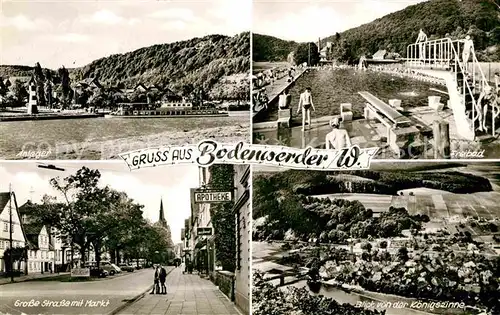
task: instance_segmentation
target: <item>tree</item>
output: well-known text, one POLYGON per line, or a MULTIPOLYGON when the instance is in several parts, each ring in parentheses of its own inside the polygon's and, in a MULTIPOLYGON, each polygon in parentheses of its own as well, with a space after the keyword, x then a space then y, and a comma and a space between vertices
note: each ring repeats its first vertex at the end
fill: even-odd
POLYGON ((327 56, 330 59, 336 60, 340 62, 352 62, 353 58, 353 53, 352 53, 350 44, 344 39, 343 39, 339 41, 338 41, 332 45, 331 53, 327 56))
POLYGON ((406 247, 402 247, 398 249, 397 255, 400 260, 404 262, 408 260, 409 259, 408 254, 408 249, 406 247))
POLYGON ((162 96, 160 91, 156 91, 152 90, 154 91, 148 91, 146 94, 147 98, 147 102, 153 104, 161 100, 161 96, 162 96))
POLYGON ((181 92, 182 96, 186 98, 190 98, 194 89, 194 88, 193 84, 189 83, 188 84, 184 84, 181 88, 181 92))
POLYGON ((20 107, 25 106, 26 99, 29 95, 28 90, 27 92, 26 88, 23 83, 18 80, 14 83, 13 89, 14 99, 14 106, 16 106, 20 107))
POLYGON ((386 240, 382 240, 379 244, 379 247, 382 249, 386 249, 388 245, 387 241, 386 240))
POLYGON ((53 96, 53 85, 52 81, 46 79, 44 87, 45 99, 48 107, 50 108, 52 107, 53 99, 52 94, 53 96))
POLYGON ((310 66, 314 66, 318 64, 320 59, 318 48, 316 44, 311 42, 312 43, 303 43, 299 45, 298 46, 294 52, 294 56, 295 62, 298 65, 303 63, 307 63, 309 67, 310 66))
POLYGON ((0 77, 0 96, 6 96, 8 92, 8 88, 7 87, 4 83, 4 81, 2 77, 0 77))
POLYGON ((93 96, 92 92, 87 90, 88 89, 84 89, 79 92, 74 92, 77 93, 76 98, 76 104, 83 105, 81 106, 85 107, 90 103, 94 102, 95 98, 93 96))
POLYGON ((139 90, 135 90, 130 96, 130 101, 134 103, 146 103, 147 101, 147 97, 146 93, 139 90))
POLYGON ((35 79, 37 101, 38 106, 44 106, 46 105, 45 82, 45 76, 43 70, 40 65, 41 64, 37 62, 35 65, 33 72, 33 75, 35 79))
POLYGON ((9 273, 13 271, 15 267, 11 265, 11 260, 13 263, 17 262, 18 264, 18 268, 19 270, 19 266, 22 261, 27 261, 27 249, 22 247, 15 247, 11 248, 7 248, 4 252, 3 255, 3 259, 5 264, 6 270, 9 273))
MULTIPOLYGON (((214 229, 216 258, 224 270, 233 272, 236 266, 235 262, 236 252, 236 234, 235 217, 233 211, 234 202, 226 203, 212 205, 210 208, 212 223, 214 229)), ((211 176, 209 185, 213 189, 218 189, 222 190, 227 189, 233 190, 234 167, 231 165, 214 165, 210 167, 210 172, 211 176)))
POLYGON ((367 242, 365 242, 361 244, 361 249, 362 249, 367 252, 369 253, 371 251, 372 247, 371 243, 367 242))
POLYGON ((60 78, 62 91, 62 102, 64 107, 68 106, 71 102, 73 94, 73 92, 70 86, 71 83, 69 75, 69 71, 63 66, 57 70, 60 78))

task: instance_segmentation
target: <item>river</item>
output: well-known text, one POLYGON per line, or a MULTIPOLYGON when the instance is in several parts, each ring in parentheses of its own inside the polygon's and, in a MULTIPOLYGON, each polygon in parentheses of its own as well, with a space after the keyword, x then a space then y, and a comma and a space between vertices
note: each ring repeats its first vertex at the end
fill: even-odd
MULTIPOLYGON (((437 94, 429 90, 431 88, 444 89, 440 86, 429 83, 407 78, 402 78, 379 72, 369 71, 356 71, 352 69, 311 69, 298 78, 290 92, 292 99, 292 105, 296 111, 300 93, 307 87, 311 87, 313 99, 316 111, 312 114, 312 118, 340 114, 340 103, 351 103, 353 106, 353 113, 355 118, 360 118, 363 114, 363 109, 365 100, 357 93, 361 91, 368 91, 386 102, 390 99, 401 99, 402 103, 412 107, 428 105, 428 96, 437 94)), ((259 117, 257 122, 272 121, 277 119, 277 106, 271 106, 268 112, 259 117)))
POLYGON ((163 145, 193 143, 202 139, 200 137, 213 138, 221 142, 249 141, 250 125, 249 112, 236 112, 229 117, 217 117, 205 118, 201 117, 185 118, 130 118, 124 119, 116 118, 110 119, 102 118, 32 121, 0 122, 0 159, 19 159, 18 154, 22 151, 47 151, 51 153, 43 159, 73 158, 80 159, 106 159, 115 157, 118 153, 140 148, 163 145))

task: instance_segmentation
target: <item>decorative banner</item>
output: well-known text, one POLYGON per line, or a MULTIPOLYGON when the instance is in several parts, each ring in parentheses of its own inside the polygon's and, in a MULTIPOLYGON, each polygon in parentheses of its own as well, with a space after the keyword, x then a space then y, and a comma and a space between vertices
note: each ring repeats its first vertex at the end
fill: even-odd
POLYGON ((249 144, 242 142, 235 144, 220 144, 212 140, 204 140, 197 145, 169 146, 131 151, 119 155, 127 164, 131 170, 164 165, 191 164, 195 163, 203 167, 207 167, 213 164, 253 164, 274 166, 296 169, 329 170, 362 169, 369 169, 372 157, 377 153, 379 147, 361 149, 356 145, 344 149, 338 150, 315 149, 310 147, 303 149, 279 146, 249 144))
POLYGON ((229 202, 233 200, 232 195, 233 195, 231 191, 220 191, 203 189, 199 189, 194 192, 194 199, 195 203, 199 204, 202 203, 220 203, 229 202))

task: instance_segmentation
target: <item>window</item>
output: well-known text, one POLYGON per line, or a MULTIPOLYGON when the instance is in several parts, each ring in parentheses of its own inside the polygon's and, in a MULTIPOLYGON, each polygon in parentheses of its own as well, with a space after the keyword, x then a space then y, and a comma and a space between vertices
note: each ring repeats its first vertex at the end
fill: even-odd
POLYGON ((4 247, 4 241, 0 241, 0 249, 3 249, 4 247))
POLYGON ((9 230, 9 226, 8 228, 9 224, 8 223, 4 223, 4 232, 8 232, 9 230))

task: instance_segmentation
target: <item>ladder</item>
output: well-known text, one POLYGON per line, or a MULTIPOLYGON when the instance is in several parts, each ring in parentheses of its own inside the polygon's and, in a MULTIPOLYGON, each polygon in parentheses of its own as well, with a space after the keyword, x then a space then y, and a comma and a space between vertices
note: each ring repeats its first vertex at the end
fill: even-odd
POLYGON ((449 38, 444 38, 407 45, 405 67, 420 70, 428 70, 424 73, 446 80, 450 102, 459 133, 462 127, 469 130, 462 130, 464 137, 474 141, 477 131, 484 133, 490 132, 495 137, 495 121, 500 113, 500 108, 495 100, 483 104, 484 98, 492 90, 478 62, 472 42, 468 62, 464 62, 464 50, 467 40, 453 40, 449 38))

